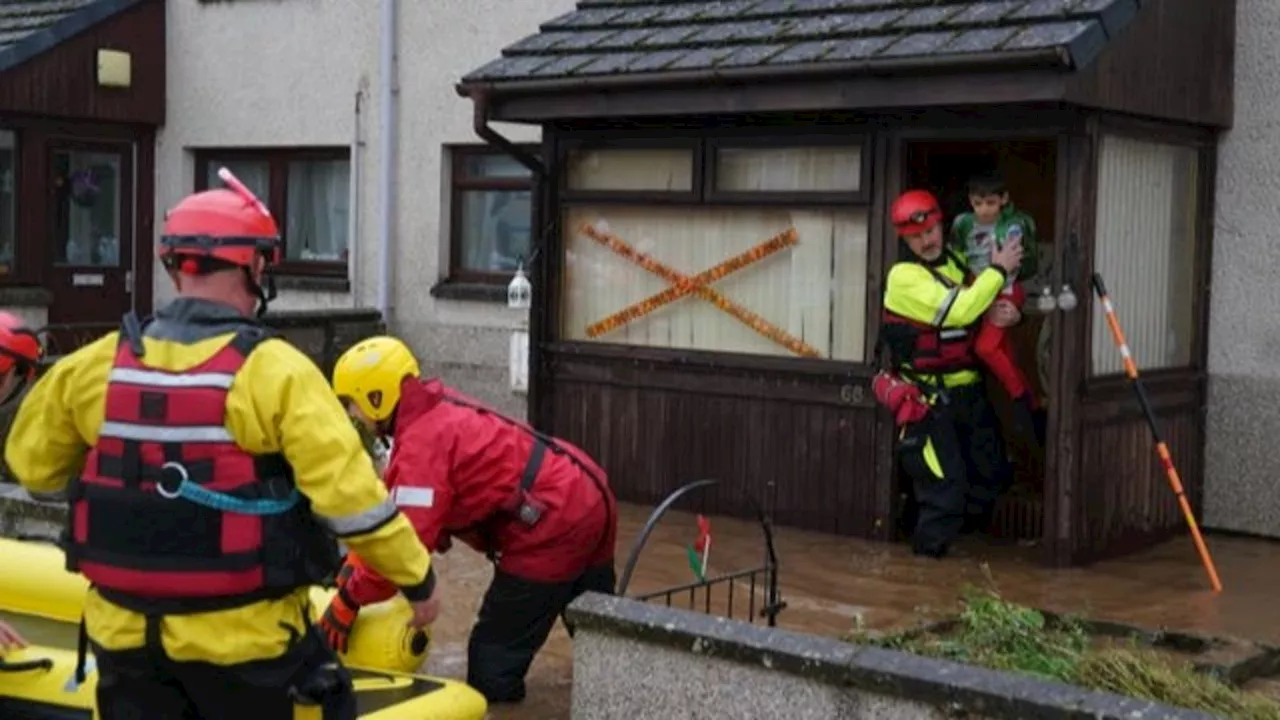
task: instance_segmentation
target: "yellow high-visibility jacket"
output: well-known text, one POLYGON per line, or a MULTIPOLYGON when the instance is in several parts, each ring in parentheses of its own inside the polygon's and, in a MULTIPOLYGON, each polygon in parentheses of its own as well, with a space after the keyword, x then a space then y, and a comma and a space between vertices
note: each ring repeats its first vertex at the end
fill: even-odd
MULTIPOLYGON (((964 285, 967 269, 950 253, 945 253, 941 262, 931 268, 956 284, 950 288, 937 279, 926 266, 918 262, 899 262, 892 266, 888 274, 883 299, 883 309, 907 319, 939 328, 964 328, 977 322, 990 307, 1004 286, 1006 277, 1002 270, 994 266, 984 269, 969 286, 964 285)), ((980 371, 971 369, 949 373, 943 376, 943 383, 947 388, 975 384, 981 377, 980 371)))
MULTIPOLYGON (((282 339, 267 339, 252 352, 237 375, 227 397, 226 428, 242 449, 253 454, 283 453, 293 470, 297 487, 309 500, 313 511, 353 552, 410 596, 424 599, 434 581, 429 554, 390 498, 345 411, 314 362, 282 339)), ((5 459, 12 474, 34 496, 60 493, 80 470, 89 448, 95 444, 103 418, 108 376, 115 358, 119 333, 113 332, 58 361, 32 388, 18 410, 5 446, 5 459)), ((283 655, 291 638, 305 630, 304 615, 309 609, 307 588, 288 596, 215 612, 165 616, 161 621, 161 642, 169 657, 177 661, 203 661, 225 666, 283 655)), ((182 324, 192 316, 232 323, 237 318, 229 307, 201 300, 180 299, 160 311, 156 316, 186 334, 180 340, 158 337, 148 325, 143 362, 157 369, 180 372, 207 361, 234 337, 234 327, 182 324)), ((85 601, 85 622, 89 638, 106 650, 123 650, 144 646, 144 617, 113 604, 91 590, 85 601)))

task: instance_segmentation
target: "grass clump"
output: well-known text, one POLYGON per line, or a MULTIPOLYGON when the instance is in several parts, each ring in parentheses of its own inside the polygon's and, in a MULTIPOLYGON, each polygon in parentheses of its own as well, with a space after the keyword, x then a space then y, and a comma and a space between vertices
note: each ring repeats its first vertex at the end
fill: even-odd
POLYGON ((1004 600, 994 589, 967 588, 964 593, 957 623, 945 632, 906 631, 877 637, 861 631, 852 635, 852 641, 1006 671, 1019 672, 1093 689, 1198 710, 1234 720, 1280 720, 1280 703, 1264 696, 1242 690, 1195 670, 1192 664, 1139 646, 1133 641, 1113 647, 1094 647, 1085 622, 1078 618, 1062 618, 1051 621, 1034 609, 1004 600))

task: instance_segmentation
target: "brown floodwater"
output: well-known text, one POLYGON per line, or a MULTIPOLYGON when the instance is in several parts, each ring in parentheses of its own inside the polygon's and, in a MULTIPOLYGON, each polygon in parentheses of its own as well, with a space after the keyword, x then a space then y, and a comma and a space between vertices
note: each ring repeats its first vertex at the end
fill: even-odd
MULTIPOLYGON (((1280 595, 1280 543, 1262 540, 1211 536, 1208 540, 1226 590, 1218 596, 1210 590, 1189 536, 1178 537, 1148 551, 1082 569, 1050 570, 1037 566, 1034 548, 997 544, 982 538, 966 538, 957 545, 957 556, 942 561, 914 558, 905 545, 868 542, 782 528, 775 530, 782 597, 788 606, 779 617, 779 627, 839 637, 860 627, 884 630, 950 614, 965 585, 994 585, 1009 600, 1064 613, 1078 613, 1153 629, 1166 628, 1280 644, 1280 628, 1274 608, 1280 595)), ((433 648, 425 671, 438 676, 465 678, 467 637, 492 571, 483 557, 460 545, 436 561, 445 605, 433 631, 433 648)), ((530 669, 526 702, 492 710, 490 718, 568 719, 572 676, 572 645, 559 624, 530 669)), ((673 511, 661 522, 647 544, 627 592, 629 596, 693 582, 685 548, 697 535, 693 515, 673 511)), ((763 560, 763 544, 757 524, 713 516, 709 576, 757 567, 763 560)), ((651 508, 621 505, 618 564, 619 572, 651 508)), ((59 645, 74 642, 74 628, 61 623, 22 623, 31 640, 59 645)), ((733 617, 743 618, 753 589, 748 579, 733 581, 733 617)), ((710 598, 698 593, 695 606, 728 613, 728 584, 720 584, 710 598)), ((762 605, 763 587, 754 587, 756 610, 762 605)), ((674 598, 673 605, 689 607, 687 594, 674 598)))
MULTIPOLYGON (((1213 536, 1208 541, 1226 590, 1220 596, 1211 592, 1189 536, 1178 537, 1148 551, 1081 569, 1052 570, 1037 566, 1035 548, 995 544, 983 538, 966 538, 957 545, 957 556, 942 561, 914 558, 905 545, 868 542, 778 527, 776 534, 781 592, 788 606, 779 617, 779 627, 839 637, 861 626, 878 629, 903 626, 952 611, 965 584, 987 585, 989 576, 1006 599, 1060 612, 1072 612, 1137 625, 1233 636, 1280 644, 1280 623, 1274 622, 1276 598, 1280 596, 1280 542, 1213 536)), ((433 674, 465 678, 465 642, 491 571, 482 557, 462 547, 437 560, 446 604, 434 633, 434 648, 426 669, 433 674)), ((548 719, 569 718, 573 650, 566 632, 558 625, 528 674, 528 699, 518 706, 494 708, 489 717, 548 719)), ((630 595, 688 583, 694 579, 684 549, 697 535, 692 515, 673 511, 663 520, 649 540, 626 594, 630 595)), ((714 516, 708 574, 715 575, 758 566, 764 555, 758 525, 714 516)), ((651 508, 623 504, 620 508, 619 572, 651 508)), ((734 616, 742 618, 751 586, 747 580, 735 581, 734 616)), ((727 592, 722 586, 711 597, 713 611, 726 612, 727 592)), ((705 607, 706 597, 696 596, 697 609, 705 607)), ((687 607, 687 595, 672 602, 687 607)), ((756 587, 757 609, 764 591, 756 587)))

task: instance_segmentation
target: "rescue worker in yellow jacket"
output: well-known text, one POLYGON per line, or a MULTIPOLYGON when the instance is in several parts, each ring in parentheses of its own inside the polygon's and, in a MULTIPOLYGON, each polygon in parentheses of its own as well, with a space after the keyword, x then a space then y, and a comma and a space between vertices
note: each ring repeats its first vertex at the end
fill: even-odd
POLYGON ((391 501, 350 421, 317 366, 258 322, 275 291, 268 271, 281 255, 278 228, 266 208, 224 168, 221 178, 230 186, 189 195, 168 214, 158 252, 179 296, 145 322, 127 314, 120 329, 66 356, 38 380, 18 410, 4 453, 13 476, 35 496, 65 492, 71 510, 64 542, 69 570, 81 572, 92 584, 84 605, 83 631, 97 661, 97 708, 103 720, 140 720, 186 718, 292 718, 299 705, 320 706, 323 718, 357 718, 352 679, 311 623, 308 587, 330 576, 340 561, 335 535, 396 586, 413 606, 412 626, 424 627, 439 613, 430 556, 391 501))
POLYGON ((992 252, 991 265, 974 278, 962 259, 946 247, 942 231, 942 211, 935 197, 925 190, 908 190, 891 207, 891 219, 904 245, 902 258, 888 273, 883 301, 881 341, 888 351, 890 367, 876 379, 876 397, 893 411, 902 430, 898 450, 899 464, 911 479, 919 513, 911 541, 916 555, 942 558, 955 538, 963 531, 982 531, 990 521, 996 499, 1012 478, 997 417, 987 395, 982 367, 974 348, 977 329, 984 316, 1003 327, 1018 321, 1018 310, 1009 302, 996 302, 1008 276, 1020 267, 1022 248, 1015 240, 992 252))

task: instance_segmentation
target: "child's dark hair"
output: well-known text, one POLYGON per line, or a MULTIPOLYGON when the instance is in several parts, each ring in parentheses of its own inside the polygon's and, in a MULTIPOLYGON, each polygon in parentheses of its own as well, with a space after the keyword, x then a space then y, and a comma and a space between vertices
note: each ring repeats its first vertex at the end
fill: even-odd
POLYGON ((996 173, 983 173, 972 176, 967 183, 967 192, 969 196, 987 197, 993 195, 1003 195, 1008 190, 1002 177, 996 173))

